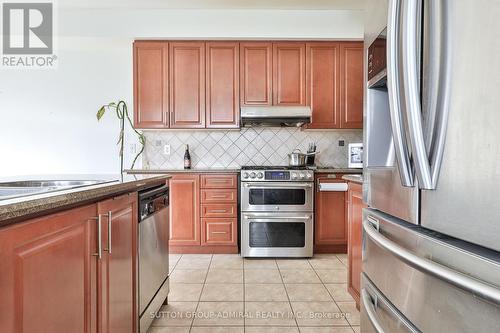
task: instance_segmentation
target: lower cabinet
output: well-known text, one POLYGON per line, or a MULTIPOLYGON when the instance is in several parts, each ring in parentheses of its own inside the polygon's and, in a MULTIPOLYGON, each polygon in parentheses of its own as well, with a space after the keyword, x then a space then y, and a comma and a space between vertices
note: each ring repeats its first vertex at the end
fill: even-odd
POLYGON ((318 174, 316 178, 315 205, 315 226, 314 249, 315 253, 346 253, 347 249, 347 236, 346 213, 346 191, 319 191, 320 184, 339 183, 344 184, 347 182, 341 179, 342 174, 318 174))
POLYGON ((208 174, 186 173, 174 174, 170 180, 170 236, 170 244, 169 248, 171 253, 238 253, 237 216, 237 178, 236 174, 212 173, 208 174))
POLYGON ((362 190, 362 185, 353 182, 349 182, 348 199, 348 259, 349 263, 348 276, 348 290, 349 292, 355 300, 359 310, 360 296, 362 264, 362 209, 368 207, 363 203, 362 190))
POLYGON ((135 268, 136 248, 137 208, 136 193, 115 199, 30 220, 0 229, 0 326, 2 332, 62 332, 136 332, 135 268), (108 211, 111 211, 111 227, 108 220, 108 211), (98 208, 104 214, 98 219, 98 208), (112 232, 109 240, 108 229, 112 232))

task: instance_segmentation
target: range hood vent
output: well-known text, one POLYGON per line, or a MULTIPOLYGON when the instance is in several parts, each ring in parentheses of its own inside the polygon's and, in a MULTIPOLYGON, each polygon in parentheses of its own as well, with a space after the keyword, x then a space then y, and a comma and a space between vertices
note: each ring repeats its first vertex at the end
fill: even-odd
POLYGON ((312 112, 310 106, 246 106, 241 108, 241 125, 247 127, 257 126, 284 127, 298 127, 311 122, 311 116, 312 112))

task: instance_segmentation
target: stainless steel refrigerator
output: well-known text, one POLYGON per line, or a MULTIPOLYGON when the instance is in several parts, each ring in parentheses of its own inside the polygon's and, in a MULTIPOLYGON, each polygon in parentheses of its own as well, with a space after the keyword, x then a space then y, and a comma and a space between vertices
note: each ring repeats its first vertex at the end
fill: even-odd
POLYGON ((363 263, 361 303, 361 329, 362 333, 381 332, 500 332, 500 0, 371 0, 367 2, 365 26, 365 115, 364 199, 370 207, 363 212, 363 263))

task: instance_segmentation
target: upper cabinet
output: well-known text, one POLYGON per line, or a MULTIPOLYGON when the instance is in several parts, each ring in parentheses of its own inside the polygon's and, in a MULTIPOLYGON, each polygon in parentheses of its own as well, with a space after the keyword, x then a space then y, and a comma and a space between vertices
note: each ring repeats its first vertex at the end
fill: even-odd
POLYGON ((345 42, 340 45, 341 61, 341 71, 340 75, 341 83, 340 85, 341 89, 341 128, 363 128, 363 42, 345 42))
POLYGON ((202 41, 135 41, 134 46, 134 123, 137 128, 239 128, 240 106, 302 106, 309 105, 312 110, 312 122, 306 128, 319 129, 348 129, 363 128, 363 42, 296 42, 278 41, 274 42, 202 41))
POLYGON ((272 90, 272 43, 268 42, 246 42, 240 44, 240 53, 241 59, 240 63, 241 81, 241 105, 272 105, 273 101, 272 90))
POLYGON ((305 43, 278 42, 273 44, 273 104, 285 106, 306 106, 305 71, 306 58, 305 53, 305 43))
POLYGON ((235 42, 206 42, 206 128, 239 128, 239 123, 240 92, 239 87, 239 43, 235 42))
POLYGON ((170 55, 169 68, 170 100, 170 128, 205 128, 205 43, 201 42, 171 42, 169 45, 169 57, 170 55))
POLYGON ((306 48, 307 56, 306 74, 307 78, 307 104, 312 108, 312 123, 308 125, 308 128, 340 128, 340 81, 339 77, 340 63, 339 43, 319 42, 317 43, 308 43, 306 48))
POLYGON ((168 111, 169 104, 168 99, 168 43, 160 42, 136 41, 134 44, 134 119, 135 127, 140 128, 165 128, 169 126, 168 111))

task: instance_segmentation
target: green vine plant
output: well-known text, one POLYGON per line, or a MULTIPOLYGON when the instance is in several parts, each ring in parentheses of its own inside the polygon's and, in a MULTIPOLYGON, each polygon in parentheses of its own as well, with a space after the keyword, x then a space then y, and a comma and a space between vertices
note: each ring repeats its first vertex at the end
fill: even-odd
POLYGON ((124 160, 123 156, 124 150, 124 137, 125 119, 127 120, 130 126, 138 136, 139 142, 141 144, 141 148, 133 160, 131 167, 133 169, 137 160, 140 155, 144 152, 146 139, 144 135, 136 130, 133 125, 132 121, 129 116, 127 105, 122 99, 118 103, 112 102, 108 104, 101 106, 96 115, 98 121, 102 120, 101 119, 108 110, 115 111, 117 117, 120 121, 121 126, 118 140, 117 145, 120 145, 120 152, 119 150, 121 172, 123 173, 124 168, 123 167, 124 160))

